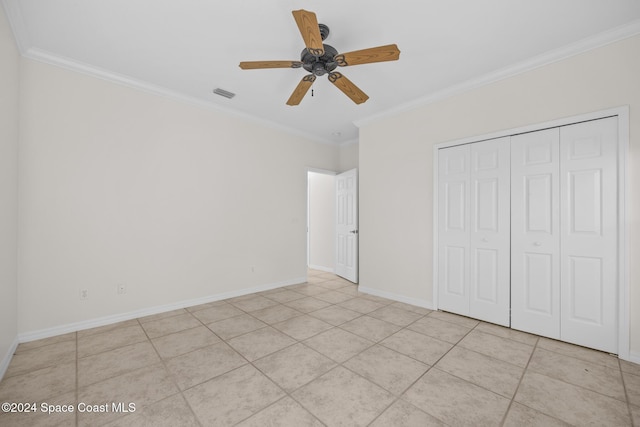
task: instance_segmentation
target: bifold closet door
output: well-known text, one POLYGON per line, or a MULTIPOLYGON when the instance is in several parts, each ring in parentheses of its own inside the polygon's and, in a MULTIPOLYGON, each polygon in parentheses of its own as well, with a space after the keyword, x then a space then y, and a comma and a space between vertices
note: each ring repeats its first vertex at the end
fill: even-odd
POLYGON ((511 309, 511 324, 513 328, 553 338, 560 338, 560 250, 559 183, 560 177, 559 162, 559 128, 511 136, 511 309))
POLYGON ((513 328, 613 353, 618 351, 617 229, 618 196, 617 189, 617 118, 608 118, 513 136, 511 147, 512 158, 511 171, 512 188, 511 199, 512 228, 511 233, 512 262, 511 267, 511 324, 513 328))
POLYGON ((509 137, 443 149, 439 153, 439 267, 439 305, 441 309, 503 325, 509 326, 509 231, 510 227, 509 210, 509 137))
POLYGON ((561 340, 614 353, 618 352, 618 318, 617 235, 618 231, 617 154, 618 137, 617 118, 613 117, 562 127, 560 132, 561 179, 560 184, 561 212, 561 340))
POLYGON ((469 314, 469 258, 470 236, 470 193, 469 189, 470 181, 470 145, 461 145, 440 150, 438 169, 439 177, 438 192, 439 202, 438 222, 439 226, 438 235, 438 272, 439 308, 448 311, 465 315, 469 314))
POLYGON ((510 209, 509 197, 510 189, 510 162, 509 137, 475 143, 470 145, 470 228, 469 267, 470 275, 469 316, 505 326, 510 326, 509 312, 510 300, 510 209))

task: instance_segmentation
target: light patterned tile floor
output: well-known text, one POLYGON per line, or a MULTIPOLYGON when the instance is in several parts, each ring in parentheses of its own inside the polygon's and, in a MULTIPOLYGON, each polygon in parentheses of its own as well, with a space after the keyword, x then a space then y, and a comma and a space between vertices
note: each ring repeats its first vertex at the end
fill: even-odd
POLYGON ((623 426, 640 425, 640 365, 618 360, 613 356, 448 313, 438 312, 361 293, 355 285, 329 273, 310 270, 308 283, 210 303, 46 339, 20 344, 0 385, 0 402, 14 402, 38 411, 29 413, 0 413, 0 426, 276 426, 563 426, 572 425, 623 426))

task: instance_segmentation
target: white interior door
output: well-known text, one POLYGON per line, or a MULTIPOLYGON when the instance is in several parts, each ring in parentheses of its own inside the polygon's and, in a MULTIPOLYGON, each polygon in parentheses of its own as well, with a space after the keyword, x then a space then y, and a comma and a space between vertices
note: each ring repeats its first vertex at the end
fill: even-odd
POLYGON ((336 274, 354 283, 358 283, 358 190, 357 169, 353 169, 336 176, 336 255, 335 270, 336 274))
POLYGON ((439 186, 438 191, 439 204, 438 217, 438 304, 440 309, 465 315, 469 315, 469 258, 470 236, 470 193, 469 189, 470 173, 470 145, 463 145, 439 150, 438 161, 439 186))
POLYGON ((469 316, 505 326, 510 326, 510 207, 509 203, 510 181, 510 160, 509 137, 496 139, 470 144, 470 219, 469 270, 469 316))
POLYGON ((514 329, 518 329, 553 338, 560 338, 560 273, 559 256, 560 252, 559 207, 559 128, 546 130, 511 136, 511 225, 511 304, 512 308, 511 325, 514 329))
POLYGON ((562 127, 560 131, 561 177, 561 270, 562 280, 561 303, 561 336, 562 340, 614 353, 618 351, 617 336, 617 303, 618 299, 617 284, 617 139, 617 118, 613 117, 562 127))

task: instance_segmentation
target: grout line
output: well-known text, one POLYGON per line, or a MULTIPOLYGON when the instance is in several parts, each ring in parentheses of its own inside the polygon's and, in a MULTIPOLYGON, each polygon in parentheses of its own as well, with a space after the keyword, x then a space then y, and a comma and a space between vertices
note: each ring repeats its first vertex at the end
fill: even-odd
MULTIPOLYGON (((177 393, 166 397, 158 401, 160 401, 175 395, 179 394, 186 403, 194 418, 202 427, 202 424, 197 416, 197 415, 184 395, 182 390, 179 386, 173 375, 167 367, 165 359, 161 356, 158 350, 150 337, 140 321, 140 319, 137 319, 140 326, 159 359, 166 374, 169 378, 172 383, 178 391, 177 393)), ((154 402, 146 406, 150 406, 156 403, 154 402)), ((176 332, 176 333, 185 331, 184 330, 176 332)), ((200 320, 196 318, 198 321, 200 320)))
MULTIPOLYGON (((618 368, 617 372, 621 374, 623 388, 625 392, 625 402, 615 397, 603 393, 598 390, 586 387, 582 385, 570 382, 561 378, 553 377, 544 372, 534 371, 530 371, 536 374, 561 382, 570 386, 579 388, 591 393, 597 394, 606 398, 611 399, 628 404, 628 399, 624 382, 624 375, 621 369, 618 368)), ((616 371, 616 368, 614 368, 571 356, 565 354, 552 351, 542 347, 539 347, 540 350, 550 352, 569 359, 575 359, 583 363, 593 365, 599 369, 612 371, 616 371)))
MULTIPOLYGON (((397 395, 378 384, 361 375, 345 366, 342 366, 348 370, 383 389, 395 397, 393 401, 378 414, 371 422, 372 423, 388 410, 392 406, 398 401, 402 400, 402 396, 418 382, 422 378, 450 351, 454 348, 456 344, 453 344, 451 348, 446 352, 434 363, 430 365, 409 355, 407 355, 396 350, 385 346, 380 343, 390 337, 404 330, 410 330, 407 327, 428 316, 431 313, 427 313, 414 321, 378 341, 342 363, 344 363, 356 357, 376 345, 378 345, 421 363, 428 367, 424 373, 419 376, 404 389, 401 393, 397 395)), ((444 423, 444 421, 431 414, 426 412, 421 409, 416 407, 416 409, 444 423)), ((403 402, 407 403, 414 407, 416 406, 403 400, 403 402)), ((436 339, 438 338, 430 337, 436 339)))
MULTIPOLYGON (((139 318, 135 320, 137 320, 147 339, 147 340, 155 352, 166 374, 169 378, 172 383, 178 391, 177 393, 163 398, 158 401, 148 404, 147 407, 167 398, 175 395, 180 394, 182 398, 186 401, 195 418, 195 419, 199 421, 189 403, 182 393, 182 391, 171 373, 168 369, 165 361, 161 356, 158 350, 149 336, 147 332, 142 325, 143 325, 139 318)), ((136 406, 136 410, 138 410, 137 405, 136 406)))
MULTIPOLYGON (((331 326, 330 328, 319 332, 309 337, 307 337, 301 340, 291 336, 290 337, 295 340, 295 343, 264 356, 251 362, 250 362, 252 366, 268 378, 273 382, 269 376, 263 372, 258 367, 254 365, 254 362, 270 356, 278 352, 291 347, 295 345, 300 344, 314 352, 320 354, 320 355, 334 363, 336 365, 331 368, 317 377, 313 378, 306 383, 301 385, 294 390, 290 393, 285 390, 274 382, 277 386, 281 388, 286 394, 288 396, 296 402, 308 412, 317 419, 313 413, 313 412, 306 408, 302 403, 295 399, 291 394, 314 381, 318 378, 327 374, 333 370, 337 369, 339 367, 346 369, 356 375, 370 382, 372 381, 365 378, 361 375, 342 365, 347 361, 350 360, 365 351, 378 344, 370 340, 366 340, 372 342, 372 344, 354 355, 346 360, 342 362, 338 362, 325 355, 321 353, 315 349, 310 347, 303 342, 321 334, 329 331, 333 329, 342 329, 337 325, 330 324, 331 326)), ((347 308, 339 306, 338 303, 331 303, 326 301, 329 305, 310 312, 302 313, 302 315, 307 315, 311 317, 316 318, 312 314, 313 313, 330 307, 337 306, 346 310, 348 310, 347 308)), ((357 312, 359 316, 349 321, 354 320, 357 318, 363 317, 365 314, 357 312)), ((371 382, 381 388, 389 393, 394 396, 395 395, 379 385, 371 382)), ((305 297, 310 297, 315 298, 315 295, 305 295, 305 297)), ((280 331, 276 328, 275 329, 284 334, 284 332, 280 331)), ((286 319, 283 321, 289 320, 294 318, 286 319)), ((315 318, 319 320, 324 322, 324 320, 315 318)), ((273 327, 270 323, 268 326, 273 327)), ((397 400, 396 398, 391 404, 397 400)), ((348 300, 355 298, 355 297, 351 296, 353 297, 348 300)), ((251 315, 251 312, 246 313, 251 315)), ((323 424, 323 421, 318 420, 323 424)), ((346 321, 341 324, 347 323, 346 321)), ((285 333, 285 335, 291 335, 285 333)), ((356 336, 360 336, 357 333, 356 336)), ((255 414, 252 414, 249 418, 255 414)), ((293 316, 296 317, 301 317, 299 316, 293 316)), ((279 321, 275 323, 280 323, 279 321)), ((378 416, 383 412, 383 410, 378 416)), ((332 290, 327 291, 331 292, 332 290)), ((386 307, 384 306, 379 308, 386 307)), ((279 303, 283 305, 285 304, 279 303)), ((320 286, 322 285, 317 285, 320 286)), ((315 294, 318 295, 320 294, 315 294)), ((380 320, 382 319, 377 319, 380 320)), ((262 410, 265 408, 261 409, 262 410)))
POLYGON ((630 418, 632 425, 634 424, 633 413, 630 400, 624 373, 620 359, 618 359, 618 365, 620 372, 623 387, 627 406, 628 414, 630 418))
MULTIPOLYGON (((522 383, 524 377, 528 369, 530 363, 536 350, 539 339, 537 339, 534 345, 529 357, 526 365, 522 371, 518 384, 516 388, 513 393, 506 411, 503 415, 500 426, 503 426, 510 411, 518 391, 522 383)), ((544 414, 547 415, 549 414, 544 414)))
MULTIPOLYGON (((544 415, 548 417, 559 421, 563 423, 567 423, 566 422, 550 414, 531 407, 524 403, 520 402, 515 402, 515 398, 520 387, 525 374, 528 372, 530 363, 537 349, 546 350, 546 349, 542 347, 537 347, 541 337, 539 335, 532 352, 528 362, 523 372, 517 387, 514 393, 506 413, 502 421, 501 425, 503 425, 510 410, 514 402, 518 404, 526 407, 544 415)), ((579 385, 567 382, 562 380, 558 378, 552 378, 558 381, 562 382, 571 386, 576 387, 599 394, 602 396, 616 400, 619 400, 609 396, 605 395, 593 390, 588 389, 579 385)), ((550 378, 550 377, 542 373, 531 371, 531 372, 550 378)))
MULTIPOLYGON (((477 322, 472 328, 455 322, 450 319, 443 319, 431 315, 438 311, 430 311, 425 314, 415 312, 397 307, 394 307, 420 316, 405 326, 394 325, 393 323, 369 315, 374 312, 393 306, 394 301, 390 301, 388 304, 384 304, 380 307, 368 313, 363 313, 352 310, 359 316, 345 322, 335 325, 325 322, 331 327, 321 331, 303 339, 292 338, 294 342, 286 346, 252 361, 249 360, 232 346, 227 342, 233 339, 256 331, 264 328, 269 327, 285 335, 291 336, 273 327, 273 323, 267 323, 256 317, 253 313, 261 310, 246 311, 228 302, 225 303, 234 307, 243 313, 210 323, 209 324, 234 318, 238 316, 247 315, 264 323, 266 326, 238 335, 234 336, 228 339, 224 339, 216 333, 206 324, 185 307, 182 313, 178 313, 171 316, 163 317, 142 323, 141 318, 136 318, 136 326, 139 326, 143 331, 146 341, 150 343, 161 363, 166 375, 168 375, 178 392, 164 397, 157 401, 149 403, 145 408, 176 395, 180 394, 183 399, 186 403, 194 417, 201 426, 202 424, 189 402, 184 395, 185 391, 212 380, 249 365, 258 371, 283 392, 284 396, 257 410, 246 418, 247 419, 272 406, 281 401, 286 397, 293 399, 301 407, 324 425, 325 423, 317 418, 311 411, 293 397, 293 393, 308 385, 319 378, 340 367, 388 392, 393 398, 390 404, 381 410, 370 422, 374 422, 377 419, 400 400, 409 404, 417 410, 430 416, 437 419, 435 416, 403 400, 402 396, 427 374, 434 368, 438 369, 436 365, 448 354, 456 347, 458 347, 461 341, 471 333, 477 331, 525 345, 529 345, 528 344, 503 336, 498 335, 488 331, 477 329, 484 322, 477 322), (200 325, 158 336, 153 339, 166 336, 179 334, 198 327, 203 326, 221 341, 211 345, 223 343, 246 361, 244 364, 228 371, 207 379, 184 390, 181 390, 172 374, 167 368, 167 362, 174 358, 197 351, 209 346, 200 347, 189 352, 165 359, 161 357, 159 352, 144 326, 150 322, 163 320, 188 313, 198 321, 200 325), (401 392, 397 395, 391 392, 384 387, 347 367, 345 363, 359 356, 377 345, 410 358, 428 366, 427 370, 401 392), (325 372, 317 376, 289 393, 254 364, 255 363, 278 352, 297 345, 300 344, 306 348, 319 354, 331 361, 336 366, 333 366, 325 372), (452 346, 436 360, 432 365, 428 365, 424 362, 414 358, 399 351, 381 344, 385 340, 394 335, 405 330, 411 331, 427 337, 441 341, 452 346), (334 329, 344 331, 357 336, 372 343, 342 362, 338 362, 329 357, 305 343, 307 340, 334 329), (455 344, 409 329, 410 326, 426 318, 430 318, 445 322, 469 329, 455 344), (380 321, 385 322, 400 328, 400 329, 374 342, 370 339, 358 334, 345 329, 342 326, 363 317, 368 316, 380 321)), ((616 369, 581 357, 570 356, 566 354, 540 347, 541 337, 530 334, 529 335, 537 337, 527 362, 521 374, 516 388, 512 395, 506 410, 502 417, 500 425, 504 425, 508 415, 512 408, 517 394, 523 382, 524 376, 529 372, 529 368, 534 354, 538 348, 561 355, 564 357, 577 359, 586 363, 592 364, 607 370, 614 370, 616 369)), ((74 336, 75 348, 75 398, 77 406, 80 394, 79 379, 79 341, 82 339, 76 331, 74 336)), ((326 301, 329 305, 310 312, 301 312, 297 317, 306 315, 324 322, 323 320, 313 316, 313 313, 327 308, 336 307, 350 310, 340 305, 342 303, 357 298, 365 299, 369 301, 378 302, 360 295, 352 295, 343 293, 351 298, 347 300, 336 303, 326 301)), ((621 360, 618 358, 617 368, 621 376, 627 410, 629 418, 633 423, 633 413, 621 360)), ((244 297, 248 298, 259 296, 274 302, 275 304, 264 309, 281 306, 297 310, 288 306, 284 303, 270 299, 269 297, 258 292, 244 297)), ((319 283, 308 284, 307 282, 306 286, 319 287, 325 289, 326 292, 338 292, 343 288, 337 289, 331 289, 322 287, 319 283)), ((283 289, 295 292, 301 295, 300 299, 307 298, 314 298, 318 295, 323 294, 307 295, 303 294, 287 287, 283 287, 283 289)), ((130 343, 111 349, 106 350, 95 354, 100 354, 140 343, 145 341, 130 343)), ((485 388, 463 378, 460 379, 504 398, 505 396, 485 388)), ((577 387, 597 393, 610 398, 612 397, 584 387, 558 379, 558 380, 577 387)), ((99 381, 100 382, 121 376, 135 371, 135 370, 122 373, 99 381)), ((538 412, 554 419, 559 419, 542 411, 530 408, 538 412)), ((112 331, 108 330, 97 334, 86 335, 87 337, 105 334, 112 331)), ((78 413, 75 410, 75 426, 79 425, 78 413)), ((492 357, 485 354, 477 352, 473 350, 461 347, 469 351, 480 354, 487 357, 492 357)), ((31 350, 41 349, 46 346, 38 347, 31 350)), ((528 408, 528 405, 516 402, 528 408)), ((282 321, 291 320, 293 317, 282 321)), ((546 374, 535 372, 541 375, 546 374)), ((213 306, 210 308, 215 308, 218 306, 213 306)), ((94 356, 92 354, 85 357, 94 356)), ((120 419, 127 415, 123 415, 120 419)))

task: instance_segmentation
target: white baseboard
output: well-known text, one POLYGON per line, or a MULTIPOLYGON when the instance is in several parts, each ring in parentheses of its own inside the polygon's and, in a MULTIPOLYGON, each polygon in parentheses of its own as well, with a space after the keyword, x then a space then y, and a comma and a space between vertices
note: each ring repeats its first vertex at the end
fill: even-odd
POLYGON ((359 291, 369 294, 404 303, 428 309, 433 310, 433 302, 431 301, 413 298, 397 294, 366 287, 360 285, 358 288, 359 291))
MULTIPOLYGON (((381 297, 388 299, 405 303, 433 310, 435 310, 433 303, 427 300, 417 299, 397 294, 370 288, 359 286, 358 289, 361 292, 381 297)), ((631 351, 628 358, 620 358, 640 365, 640 353, 631 351)))
POLYGON ((16 350, 19 343, 18 335, 16 336, 13 342, 9 348, 6 354, 5 354, 0 362, 0 381, 2 380, 7 369, 16 350))
POLYGON ((299 277, 275 283, 266 284, 244 289, 222 293, 194 299, 158 306, 146 308, 125 313, 118 314, 77 322, 66 324, 39 330, 17 334, 16 347, 18 342, 22 343, 92 328, 116 323, 142 317, 174 310, 227 299, 286 286, 304 283, 306 282, 306 277, 299 277))
POLYGON ((317 265, 310 265, 312 264, 308 265, 308 268, 315 270, 324 271, 324 272, 335 273, 334 268, 330 267, 321 266, 317 265))
POLYGON ((630 350, 628 359, 626 359, 627 361, 632 362, 638 364, 640 364, 640 353, 639 353, 631 351, 630 350))

